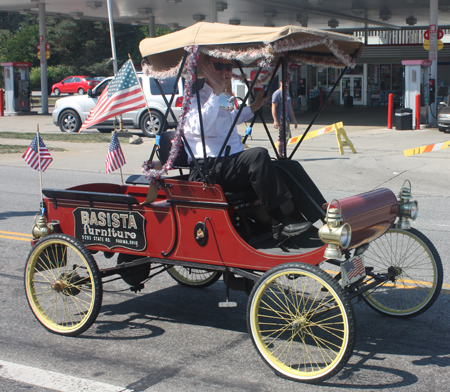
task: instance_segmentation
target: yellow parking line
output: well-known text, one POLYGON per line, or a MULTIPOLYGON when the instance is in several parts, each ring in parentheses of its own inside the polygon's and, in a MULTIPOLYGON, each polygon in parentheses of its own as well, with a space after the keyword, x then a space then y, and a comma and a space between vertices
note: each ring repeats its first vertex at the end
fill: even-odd
MULTIPOLYGON (((442 284, 442 287, 441 292, 450 293, 450 284, 442 284)), ((338 271, 323 270, 326 272, 331 275, 337 275, 338 271)), ((431 284, 428 282, 417 281, 417 283, 420 283, 424 285, 431 284)), ((384 286, 394 286, 394 284, 392 283, 385 283, 384 286)), ((412 283, 416 282, 415 281, 407 280, 403 280, 403 282, 412 283)), ((402 287, 405 288, 407 287, 402 287)))
POLYGON ((8 236, 0 235, 0 238, 12 239, 17 240, 25 241, 29 242, 30 240, 31 239, 25 238, 10 236, 8 236))
POLYGON ((34 237, 30 234, 13 232, 5 231, 0 230, 0 238, 12 239, 17 240, 26 241, 30 241, 31 237, 32 238, 34 237))
POLYGON ((33 237, 32 234, 21 233, 5 231, 0 230, 0 233, 3 234, 17 235, 22 236, 29 237, 33 237))

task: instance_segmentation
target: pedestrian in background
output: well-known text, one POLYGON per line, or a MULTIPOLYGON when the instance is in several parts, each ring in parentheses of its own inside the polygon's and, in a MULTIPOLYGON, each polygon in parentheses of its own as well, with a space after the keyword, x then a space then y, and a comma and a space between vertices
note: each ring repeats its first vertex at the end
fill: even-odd
MULTIPOLYGON (((278 130, 282 121, 282 114, 283 106, 282 102, 283 98, 283 84, 280 80, 280 87, 273 93, 272 98, 272 115, 274 123, 274 128, 278 130)), ((286 97, 286 126, 285 135, 286 139, 290 139, 292 136, 290 128, 290 125, 293 121, 296 130, 298 126, 293 107, 291 98, 289 92, 287 92, 286 97)))

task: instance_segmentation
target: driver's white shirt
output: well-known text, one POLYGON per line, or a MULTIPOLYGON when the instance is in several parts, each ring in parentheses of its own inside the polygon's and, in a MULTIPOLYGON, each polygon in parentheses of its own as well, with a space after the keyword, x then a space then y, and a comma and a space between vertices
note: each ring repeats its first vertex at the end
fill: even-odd
MULTIPOLYGON (((205 134, 206 153, 208 157, 217 157, 229 130, 238 113, 238 110, 228 111, 220 109, 217 96, 213 93, 212 87, 205 83, 199 94, 202 107, 202 114, 204 134, 205 134)), ((187 140, 196 158, 204 158, 203 153, 197 99, 195 94, 191 101, 191 107, 186 119, 184 132, 187 140)), ((243 151, 244 145, 241 141, 241 137, 237 131, 236 125, 227 143, 230 147, 230 155, 243 151)), ((237 123, 240 124, 248 120, 254 116, 250 107, 246 105, 243 109, 237 123)), ((222 154, 224 157, 225 148, 222 154)))

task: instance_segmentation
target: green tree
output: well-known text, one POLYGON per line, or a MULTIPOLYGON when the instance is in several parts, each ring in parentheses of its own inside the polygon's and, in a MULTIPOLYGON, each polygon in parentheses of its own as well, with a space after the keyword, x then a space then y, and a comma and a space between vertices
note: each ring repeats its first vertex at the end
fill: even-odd
MULTIPOLYGON (((109 29, 109 23, 97 21, 76 20, 69 18, 46 16, 46 39, 50 47, 50 57, 47 61, 49 78, 56 82, 70 75, 77 74, 92 76, 109 76, 113 74, 112 54, 109 29)), ((25 61, 32 63, 31 80, 33 88, 40 88, 40 61, 37 57, 37 47, 39 40, 38 16, 14 13, 0 12, 0 62, 25 61)), ((140 64, 142 58, 139 51, 139 42, 148 36, 148 27, 114 23, 114 29, 118 64, 119 68, 127 61, 129 54, 135 64, 140 64)), ((170 29, 156 28, 156 36, 169 33, 170 29)), ((3 85, 3 77, 0 73, 0 85, 3 85)))

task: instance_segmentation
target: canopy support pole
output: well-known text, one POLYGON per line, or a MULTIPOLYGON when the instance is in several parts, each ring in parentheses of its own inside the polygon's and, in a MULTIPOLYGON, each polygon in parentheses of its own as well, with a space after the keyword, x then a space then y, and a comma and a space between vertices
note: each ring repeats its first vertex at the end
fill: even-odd
MULTIPOLYGON (((261 120, 273 149, 278 160, 280 157, 276 147, 266 123, 261 112, 261 108, 257 112, 261 120)), ((268 84, 265 94, 267 96, 272 87, 274 81, 280 65, 280 59, 279 59, 272 74, 271 78, 268 84)), ((253 127, 257 116, 255 114, 249 127, 253 127)), ((247 79, 245 77, 244 82, 250 91, 250 87, 247 79)), ((248 137, 248 135, 244 135, 243 144, 245 144, 248 137)), ((243 74, 242 67, 238 61, 238 66, 243 74)), ((254 96, 252 92, 252 99, 254 96)))
POLYGON ((341 73, 339 77, 336 81, 333 87, 327 95, 322 104, 311 121, 304 133, 303 133, 302 137, 297 143, 294 149, 290 155, 288 159, 292 159, 293 156, 304 139, 312 126, 315 122, 317 118, 322 111, 334 91, 344 75, 347 71, 349 67, 345 66, 341 73))

